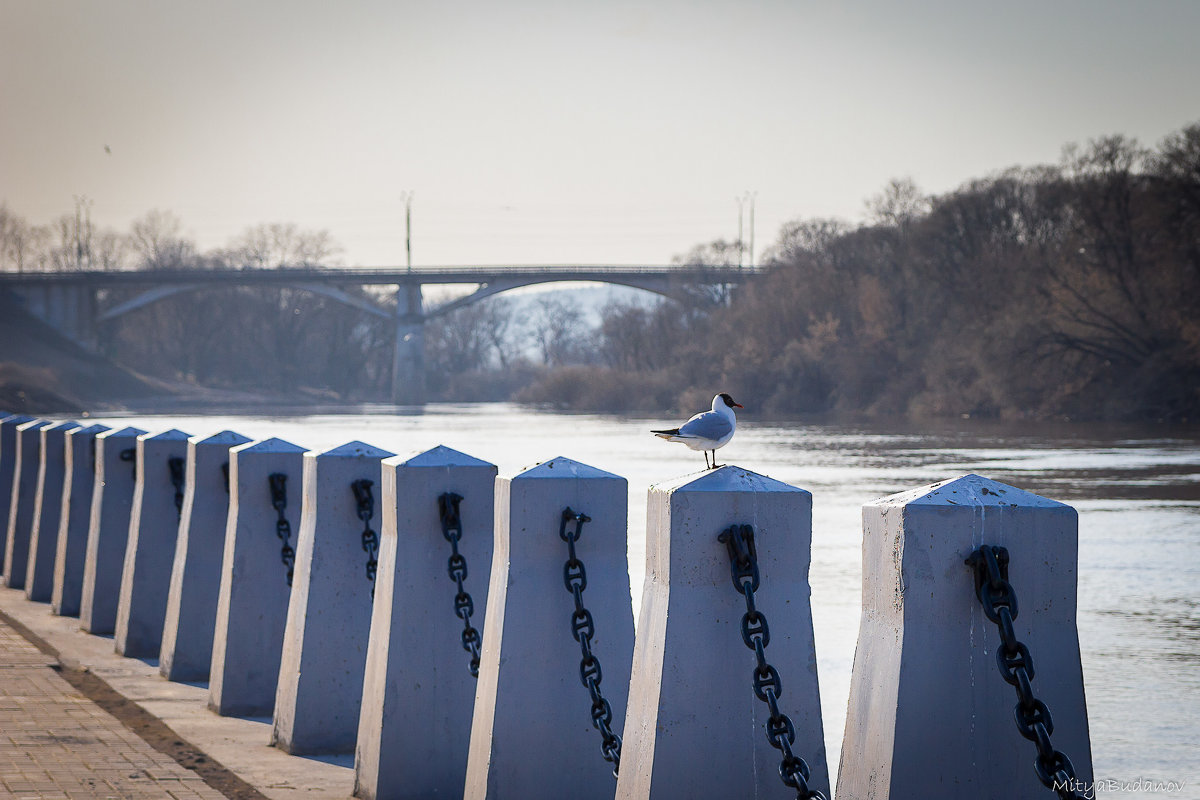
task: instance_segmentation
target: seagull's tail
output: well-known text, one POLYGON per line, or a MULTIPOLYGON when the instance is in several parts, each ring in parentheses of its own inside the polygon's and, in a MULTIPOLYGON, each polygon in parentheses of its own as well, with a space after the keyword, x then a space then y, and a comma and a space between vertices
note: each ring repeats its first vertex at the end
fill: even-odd
POLYGON ((658 437, 667 440, 675 440, 679 433, 679 428, 664 430, 652 430, 651 432, 658 437))

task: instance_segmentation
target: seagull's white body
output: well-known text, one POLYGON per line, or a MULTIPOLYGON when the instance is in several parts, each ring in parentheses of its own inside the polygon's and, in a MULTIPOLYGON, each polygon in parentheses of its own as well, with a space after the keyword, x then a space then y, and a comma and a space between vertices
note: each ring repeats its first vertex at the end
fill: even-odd
POLYGON ((721 393, 713 397, 711 410, 694 415, 687 422, 675 429, 656 431, 652 431, 655 435, 668 441, 683 443, 692 450, 705 451, 706 467, 708 462, 708 451, 713 451, 713 466, 715 467, 715 450, 721 448, 730 441, 736 431, 736 418, 733 408, 742 406, 734 402, 728 394, 721 393))

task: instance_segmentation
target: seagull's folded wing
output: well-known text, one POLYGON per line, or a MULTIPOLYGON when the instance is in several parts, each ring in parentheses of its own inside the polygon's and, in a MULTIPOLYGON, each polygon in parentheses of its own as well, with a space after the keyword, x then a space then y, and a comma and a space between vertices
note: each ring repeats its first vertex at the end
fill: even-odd
POLYGON ((726 417, 714 412, 706 412, 697 415, 692 418, 679 429, 680 435, 714 440, 718 440, 730 433, 732 429, 732 425, 726 417))

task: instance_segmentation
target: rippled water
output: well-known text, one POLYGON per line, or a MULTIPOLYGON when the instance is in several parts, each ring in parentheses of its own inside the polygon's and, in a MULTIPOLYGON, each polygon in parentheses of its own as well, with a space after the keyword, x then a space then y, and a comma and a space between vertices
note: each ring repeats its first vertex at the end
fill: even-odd
MULTIPOLYGON (((899 428, 766 422, 744 419, 735 440, 720 453, 723 460, 807 489, 814 495, 812 599, 830 769, 837 770, 860 607, 861 505, 878 497, 972 471, 1076 506, 1080 514, 1079 625, 1096 778, 1184 780, 1189 785, 1178 797, 1200 797, 1200 771, 1196 742, 1200 740, 1200 433, 1152 428, 963 424, 899 428)), ((292 416, 160 416, 96 421, 162 430, 172 427, 204 436, 228 428, 257 439, 275 435, 311 449, 323 449, 357 439, 406 455, 443 444, 497 464, 502 475, 511 475, 534 463, 562 455, 623 476, 630 485, 630 565, 636 610, 643 570, 646 487, 702 467, 702 455, 653 438, 647 431, 665 420, 539 412, 504 404, 430 406, 418 414, 396 414, 394 408, 365 409, 355 414, 292 416)))

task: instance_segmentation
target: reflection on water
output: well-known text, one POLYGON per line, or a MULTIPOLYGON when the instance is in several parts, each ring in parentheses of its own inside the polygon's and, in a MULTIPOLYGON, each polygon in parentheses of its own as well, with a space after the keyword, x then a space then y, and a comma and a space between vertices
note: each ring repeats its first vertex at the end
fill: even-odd
MULTIPOLYGON (((811 584, 826 737, 831 770, 837 769, 860 606, 862 503, 970 471, 1074 505, 1080 513, 1079 624, 1096 777, 1121 779, 1152 778, 1184 780, 1188 785, 1177 797, 1200 797, 1200 771, 1193 751, 1200 736, 1200 437, 1197 432, 1120 426, 963 424, 896 427, 761 422, 743 418, 736 438, 720 454, 723 460, 807 489, 815 497, 811 584)), ((701 455, 650 436, 665 420, 541 412, 504 404, 429 406, 420 414, 398 414, 391 408, 362 409, 362 413, 291 416, 236 415, 140 417, 139 426, 156 432, 171 427, 206 436, 227 428, 255 438, 277 436, 312 449, 326 449, 356 438, 404 455, 443 444, 497 464, 503 476, 560 454, 625 477, 630 485, 630 565, 636 609, 643 567, 646 488, 703 466, 701 455)), ((128 421, 108 418, 95 421, 124 424, 128 421)))

